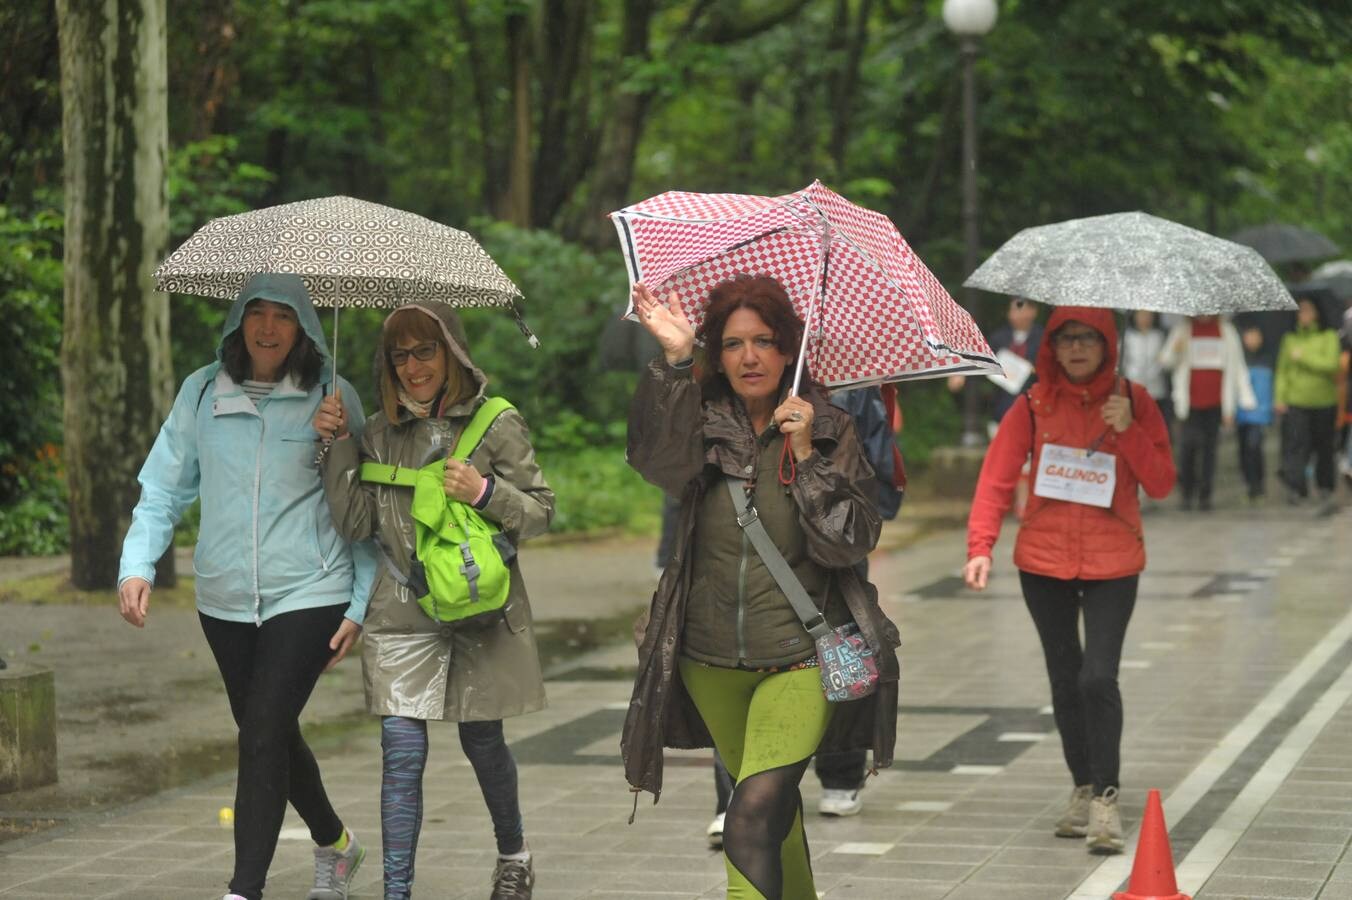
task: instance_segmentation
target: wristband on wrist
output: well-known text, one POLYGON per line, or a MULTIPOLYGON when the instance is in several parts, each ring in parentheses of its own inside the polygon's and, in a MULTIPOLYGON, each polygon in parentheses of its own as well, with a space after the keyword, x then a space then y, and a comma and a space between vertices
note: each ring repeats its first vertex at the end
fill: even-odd
POLYGON ((489 484, 488 478, 484 477, 481 484, 481 488, 475 498, 471 501, 471 505, 478 506, 483 499, 488 490, 489 484))

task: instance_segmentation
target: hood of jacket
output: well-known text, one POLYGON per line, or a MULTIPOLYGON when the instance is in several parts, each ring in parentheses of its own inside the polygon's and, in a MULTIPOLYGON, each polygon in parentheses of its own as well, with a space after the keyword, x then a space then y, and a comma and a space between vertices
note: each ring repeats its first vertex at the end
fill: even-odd
POLYGON ((1115 316, 1112 310, 1087 307, 1060 306, 1054 308, 1044 330, 1044 335, 1035 362, 1038 381, 1030 390, 1036 398, 1050 403, 1058 393, 1073 391, 1077 396, 1087 390, 1094 397, 1106 396, 1113 391, 1117 381, 1119 342, 1115 316), (1056 359, 1055 336, 1057 330, 1070 321, 1079 322, 1099 332, 1104 337, 1104 360, 1099 370, 1087 384, 1075 384, 1069 381, 1056 359))
MULTIPOLYGON (((488 385, 488 379, 484 372, 475 365, 470 355, 467 336, 462 323, 454 308, 442 302, 420 301, 406 304, 395 309, 386 317, 382 332, 394 314, 403 310, 415 310, 437 322, 447 346, 469 375, 475 388, 468 398, 453 406, 440 410, 438 415, 445 416, 471 415, 485 395, 488 385)), ((375 382, 380 385, 386 362, 382 342, 377 346, 373 362, 375 382)), ((401 406, 400 418, 413 415, 401 406)))
POLYGON ((299 276, 285 273, 258 273, 249 279, 234 300, 226 318, 216 350, 216 358, 222 361, 225 338, 240 328, 245 308, 253 300, 260 299, 283 304, 293 309, 304 332, 314 343, 323 360, 320 375, 320 383, 327 383, 332 380, 332 359, 320 321, 307 288, 299 276))

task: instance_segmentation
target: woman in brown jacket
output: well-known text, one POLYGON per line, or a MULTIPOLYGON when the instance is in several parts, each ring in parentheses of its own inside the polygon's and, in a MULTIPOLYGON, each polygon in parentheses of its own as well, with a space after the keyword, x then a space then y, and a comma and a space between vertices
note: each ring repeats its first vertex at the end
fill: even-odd
MULTIPOLYGON (((488 379, 472 362, 458 317, 444 303, 418 302, 395 309, 384 323, 378 368, 382 408, 369 419, 359 442, 347 438, 341 398, 327 397, 313 422, 320 435, 337 437, 323 463, 323 480, 332 517, 340 534, 375 538, 385 559, 374 586, 366 618, 363 662, 369 711, 382 717, 382 826, 385 900, 406 900, 410 896, 422 810, 422 776, 428 754, 428 721, 456 721, 462 748, 475 771, 493 823, 499 856, 493 875, 492 900, 529 900, 535 880, 531 855, 524 838, 515 763, 503 735, 502 719, 543 708, 545 696, 525 584, 514 558, 510 563, 510 591, 500 616, 485 625, 448 624, 432 620, 416 602, 417 594, 405 586, 415 555, 411 487, 360 480, 363 461, 416 469, 448 453, 484 398, 488 379)), ((497 523, 513 545, 548 530, 555 499, 536 463, 525 421, 511 408, 494 419, 467 463, 448 457, 443 488, 449 498, 472 504, 484 518, 497 523)))
POLYGON ((896 718, 896 630, 877 607, 876 593, 850 568, 875 546, 881 524, 870 494, 872 476, 847 413, 829 404, 824 390, 809 381, 799 396, 788 395, 803 327, 781 285, 772 278, 741 276, 712 289, 698 337, 704 346, 706 377, 697 382, 692 374, 695 333, 673 292, 664 305, 641 283, 633 293, 640 320, 662 346, 663 356, 651 363, 632 401, 627 458, 640 475, 682 501, 678 544, 651 604, 639 650, 639 668, 621 745, 628 779, 635 788, 661 792, 662 747, 716 747, 736 782, 723 830, 730 898, 816 898, 797 788, 809 760, 816 751, 873 748, 875 765, 890 764, 896 718), (842 704, 829 704, 822 691, 813 640, 740 527, 727 483, 744 493, 795 576, 832 627, 855 621, 878 659, 881 685, 873 696, 842 704))

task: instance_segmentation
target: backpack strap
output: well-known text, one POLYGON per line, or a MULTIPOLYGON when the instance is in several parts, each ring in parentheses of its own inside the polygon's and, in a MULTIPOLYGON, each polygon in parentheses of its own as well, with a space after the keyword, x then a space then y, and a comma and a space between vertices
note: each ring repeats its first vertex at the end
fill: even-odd
MULTIPOLYGON (((461 433, 451 455, 464 459, 474 451, 491 425, 503 411, 516 408, 504 398, 495 397, 486 399, 477 409, 461 433)), ((360 467, 360 480, 368 482, 413 487, 416 483, 419 469, 413 467, 385 464, 374 462, 363 462, 360 467)))
POLYGON ((508 409, 515 409, 514 405, 503 397, 491 397, 485 399, 475 412, 460 434, 451 455, 460 458, 466 458, 473 453, 496 418, 508 409))
POLYGON ((415 485, 419 469, 411 467, 404 467, 373 462, 362 462, 359 474, 362 481, 411 487, 415 485))

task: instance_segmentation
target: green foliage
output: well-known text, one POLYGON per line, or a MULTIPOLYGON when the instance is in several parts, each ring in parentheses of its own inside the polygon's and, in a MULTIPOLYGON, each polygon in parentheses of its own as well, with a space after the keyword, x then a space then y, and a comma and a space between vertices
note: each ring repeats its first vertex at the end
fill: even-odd
POLYGON ((627 299, 627 281, 618 251, 594 254, 551 233, 519 229, 501 222, 484 223, 472 229, 492 256, 525 294, 523 309, 527 323, 540 339, 540 348, 531 350, 511 317, 497 308, 465 314, 474 359, 493 382, 492 390, 512 400, 530 423, 543 425, 568 412, 595 424, 623 419, 634 382, 632 372, 604 371, 599 349, 601 335, 608 321, 622 313, 627 299))
POLYGON ((0 506, 0 555, 47 555, 65 552, 68 547, 68 523, 65 480, 56 447, 49 446, 41 452, 22 462, 7 462, 3 465, 5 482, 13 485, 13 501, 0 506))
POLYGON ((560 533, 615 529, 634 534, 650 534, 656 531, 660 517, 662 495, 660 490, 644 482, 624 461, 624 448, 622 443, 589 447, 568 452, 540 450, 538 458, 546 479, 556 494, 556 510, 551 532, 560 533))
MULTIPOLYGON (((0 413, 0 466, 7 475, 28 464, 41 449, 60 440, 61 416, 59 354, 61 335, 62 272, 57 249, 61 239, 62 217, 49 206, 27 216, 20 216, 0 205, 0 319, 6 324, 0 332, 0 413)), ((0 508, 12 503, 24 493, 19 481, 0 477, 0 508)))
POLYGON ((908 467, 924 468, 936 447, 957 445, 960 436, 962 421, 960 394, 950 393, 942 381, 906 382, 898 387, 898 402, 903 412, 904 422, 898 441, 908 467))

